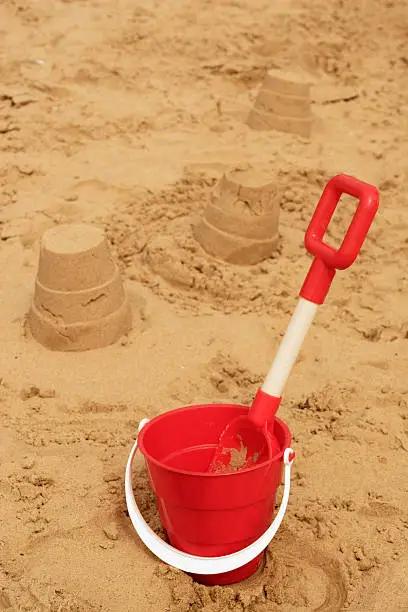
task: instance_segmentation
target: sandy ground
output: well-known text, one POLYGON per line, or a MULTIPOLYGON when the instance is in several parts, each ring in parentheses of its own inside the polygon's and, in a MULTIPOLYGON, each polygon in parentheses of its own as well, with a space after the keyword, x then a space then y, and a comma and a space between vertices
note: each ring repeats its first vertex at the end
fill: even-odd
MULTIPOLYGON (((0 3, 0 279, 0 436, 0 608, 9 611, 193 611, 408 610, 407 554, 408 516, 406 507, 408 455, 407 394, 407 230, 408 2, 391 0, 215 1, 14 0, 0 3), (265 570, 244 584, 207 589, 157 560, 136 538, 126 514, 123 485, 124 465, 140 419, 186 404, 217 401, 249 403, 264 377, 287 323, 309 262, 302 241, 309 217, 328 178, 342 171, 375 184, 381 192, 381 208, 362 254, 352 269, 337 276, 327 304, 321 309, 288 385, 279 414, 292 430, 297 455, 291 499, 284 525, 268 550, 265 570), (40 239, 46 229, 64 221, 86 221, 105 228, 129 291, 135 324, 128 338, 108 348, 73 354, 51 352, 26 335, 24 321, 32 297, 40 239), (205 207, 216 180, 225 169, 240 164, 262 167, 281 189, 280 249, 275 257, 253 266, 235 266, 210 258, 192 238, 192 227, 205 207), (244 120, 268 69, 276 67, 306 68, 313 77, 315 128, 310 140, 283 133, 250 131, 244 120)), ((140 460, 135 469, 136 494, 147 518, 158 528, 155 506, 140 460)), ((342 218, 333 226, 332 239, 340 238, 346 224, 342 218)))

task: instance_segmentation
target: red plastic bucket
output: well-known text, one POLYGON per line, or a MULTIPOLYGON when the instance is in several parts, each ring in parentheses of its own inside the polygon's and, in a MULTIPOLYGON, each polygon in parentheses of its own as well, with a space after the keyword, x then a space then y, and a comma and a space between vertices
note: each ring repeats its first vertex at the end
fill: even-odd
MULTIPOLYGON (((272 460, 243 471, 221 474, 206 472, 221 433, 231 420, 246 413, 249 407, 229 404, 210 404, 183 408, 170 411, 155 417, 143 427, 139 436, 138 446, 144 456, 151 485, 156 495, 161 520, 172 545, 181 551, 203 557, 218 557, 239 551, 258 539, 270 526, 275 508, 276 491, 281 483, 284 451, 289 447, 291 436, 288 427, 280 419, 275 419, 270 431, 275 449, 272 460)), ((210 585, 224 585, 240 581, 252 575, 261 565, 262 553, 248 563, 232 571, 210 575, 192 575, 200 582, 210 585)))

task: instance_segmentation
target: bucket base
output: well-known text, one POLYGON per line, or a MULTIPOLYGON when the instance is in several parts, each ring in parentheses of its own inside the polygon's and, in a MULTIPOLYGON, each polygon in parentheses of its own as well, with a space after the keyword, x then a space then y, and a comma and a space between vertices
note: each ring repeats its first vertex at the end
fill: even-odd
POLYGON ((208 586, 214 586, 218 585, 223 586, 229 585, 241 582, 246 579, 252 576, 259 571, 263 570, 265 553, 263 552, 250 562, 241 567, 231 571, 219 574, 210 575, 190 574, 190 575, 195 581, 208 586))

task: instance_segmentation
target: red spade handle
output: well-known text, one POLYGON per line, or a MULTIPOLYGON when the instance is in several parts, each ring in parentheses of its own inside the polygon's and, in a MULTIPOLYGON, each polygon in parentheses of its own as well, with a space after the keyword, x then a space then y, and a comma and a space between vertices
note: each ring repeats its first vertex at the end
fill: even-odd
POLYGON ((359 253, 372 222, 378 209, 379 201, 379 194, 376 187, 344 174, 339 174, 332 178, 327 184, 318 203, 305 235, 305 247, 315 257, 300 292, 300 296, 316 304, 323 304, 336 271, 345 269, 351 266, 359 253), (340 247, 337 250, 323 241, 323 237, 343 193, 349 194, 359 200, 359 204, 340 247))

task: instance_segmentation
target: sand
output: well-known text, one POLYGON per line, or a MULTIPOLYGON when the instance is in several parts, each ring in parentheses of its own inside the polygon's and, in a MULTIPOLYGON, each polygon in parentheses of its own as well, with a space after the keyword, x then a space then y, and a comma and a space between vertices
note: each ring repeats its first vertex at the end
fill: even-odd
MULTIPOLYGON (((407 2, 334 0, 179 2, 17 0, 0 5, 0 279, 0 610, 19 611, 258 612, 280 610, 402 610, 408 608, 407 560, 408 516, 406 507, 408 455, 407 233, 408 59, 407 2), (291 428, 296 455, 291 496, 283 527, 269 547, 264 569, 244 584, 210 588, 195 584, 190 577, 161 563, 139 541, 127 517, 123 486, 126 460, 140 420, 186 404, 216 401, 250 403, 265 375, 287 323, 309 263, 302 240, 310 216, 327 179, 341 171, 375 184, 381 192, 381 209, 360 257, 351 270, 338 274, 290 378, 279 413, 291 428), (89 223, 104 230, 125 283, 134 322, 131 333, 109 347, 81 352, 49 351, 27 334, 25 320, 32 300, 41 238, 46 230, 60 223, 89 223), (281 192, 278 248, 272 256, 257 264, 239 266, 210 257, 196 242, 192 233, 223 173, 245 167, 266 173, 281 192), (269 69, 311 74, 311 138, 270 130, 251 130, 246 121, 269 69)), ((135 493, 147 520, 160 532, 154 501, 140 457, 135 465, 135 493)), ((347 226, 346 215, 336 215, 328 236, 337 244, 347 226)), ((343 212, 354 210, 345 198, 343 212)))

